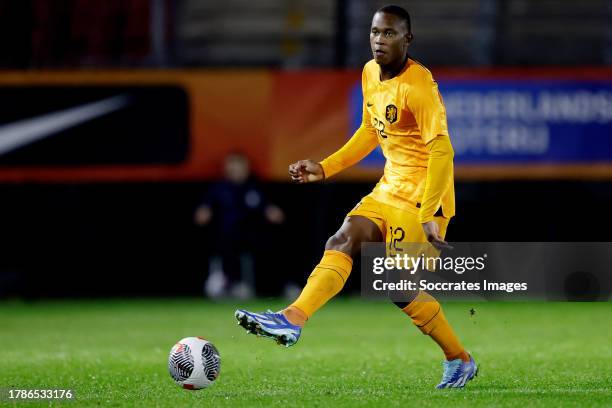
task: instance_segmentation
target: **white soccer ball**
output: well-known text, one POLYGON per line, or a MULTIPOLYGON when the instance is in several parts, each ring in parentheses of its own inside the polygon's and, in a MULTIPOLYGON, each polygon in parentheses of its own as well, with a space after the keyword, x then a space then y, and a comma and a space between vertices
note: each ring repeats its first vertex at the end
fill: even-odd
POLYGON ((205 388, 213 384, 220 374, 220 357, 219 353, 213 344, 206 340, 200 337, 187 337, 178 341, 172 348, 169 355, 168 364, 169 373, 176 383, 186 389, 195 390, 205 388))

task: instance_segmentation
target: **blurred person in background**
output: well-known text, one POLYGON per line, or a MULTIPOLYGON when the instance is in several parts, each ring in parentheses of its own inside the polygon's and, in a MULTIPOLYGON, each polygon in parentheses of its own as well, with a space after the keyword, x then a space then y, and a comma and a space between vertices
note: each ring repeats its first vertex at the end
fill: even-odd
POLYGON ((209 297, 216 298, 227 296, 243 299, 251 298, 255 293, 255 261, 257 251, 264 247, 267 239, 262 239, 263 224, 282 224, 285 220, 285 215, 282 209, 267 201, 260 185, 251 171, 249 159, 241 153, 231 153, 224 159, 224 179, 214 183, 204 195, 194 214, 194 223, 200 227, 209 226, 212 237, 209 241, 213 251, 204 290, 209 297))

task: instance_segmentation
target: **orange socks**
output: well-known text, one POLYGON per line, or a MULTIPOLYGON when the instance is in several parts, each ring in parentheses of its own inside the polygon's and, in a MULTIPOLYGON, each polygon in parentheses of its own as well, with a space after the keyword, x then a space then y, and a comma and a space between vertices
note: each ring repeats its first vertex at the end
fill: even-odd
POLYGON ((305 323, 308 319, 308 317, 303 311, 296 307, 291 305, 287 307, 287 308, 283 310, 283 314, 285 317, 291 324, 303 327, 305 323))
POLYGON ((469 355, 465 351, 462 345, 445 317, 439 302, 425 291, 420 291, 416 298, 401 310, 411 318, 413 322, 423 333, 428 335, 442 348, 447 360, 451 360, 460 358, 464 361, 469 361, 469 355))
POLYGON ((351 271, 353 262, 350 256, 342 252, 334 250, 326 250, 320 262, 315 268, 309 277, 306 284, 297 300, 282 312, 292 324, 303 326, 304 322, 342 289, 351 271))
MULTIPOLYGON (((301 326, 320 308, 341 290, 350 274, 352 267, 352 257, 342 252, 334 250, 326 250, 320 262, 315 268, 309 277, 306 284, 297 300, 282 312, 290 323, 301 326)), ((415 325, 425 334, 429 335, 442 349, 448 361, 459 358, 465 361, 469 361, 469 357, 447 320, 438 301, 426 292, 420 291, 415 299, 402 309, 412 320, 415 325)))

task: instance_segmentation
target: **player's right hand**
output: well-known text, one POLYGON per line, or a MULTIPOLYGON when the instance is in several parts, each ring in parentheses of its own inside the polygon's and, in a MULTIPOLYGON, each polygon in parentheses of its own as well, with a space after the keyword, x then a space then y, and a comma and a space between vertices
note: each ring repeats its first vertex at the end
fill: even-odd
POLYGON ((448 249, 452 250, 454 248, 450 245, 441 237, 438 224, 434 221, 429 221, 425 223, 422 223, 422 227, 426 236, 428 240, 435 248, 439 250, 448 249))
POLYGON ((289 166, 289 173, 293 182, 300 183, 306 183, 320 181, 324 179, 324 172, 322 166, 317 162, 310 160, 301 160, 295 163, 294 163, 289 166))

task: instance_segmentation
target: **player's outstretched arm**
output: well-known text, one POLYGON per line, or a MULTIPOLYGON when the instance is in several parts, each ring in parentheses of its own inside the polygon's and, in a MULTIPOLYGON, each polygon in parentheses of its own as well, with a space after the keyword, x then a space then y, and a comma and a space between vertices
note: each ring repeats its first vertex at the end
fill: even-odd
POLYGON ((324 160, 320 162, 324 172, 324 177, 327 179, 359 162, 378 146, 378 142, 376 132, 371 126, 367 126, 362 124, 344 146, 324 160))
POLYGON ((289 173, 293 182, 300 183, 305 183, 321 181, 325 178, 323 168, 320 164, 314 161, 310 160, 301 160, 295 163, 294 163, 289 166, 289 173))
POLYGON ((378 145, 376 134, 372 128, 362 125, 343 147, 319 163, 311 160, 302 160, 292 164, 289 167, 289 171, 292 181, 299 183, 304 183, 320 181, 330 177, 362 160, 368 154, 378 145))

